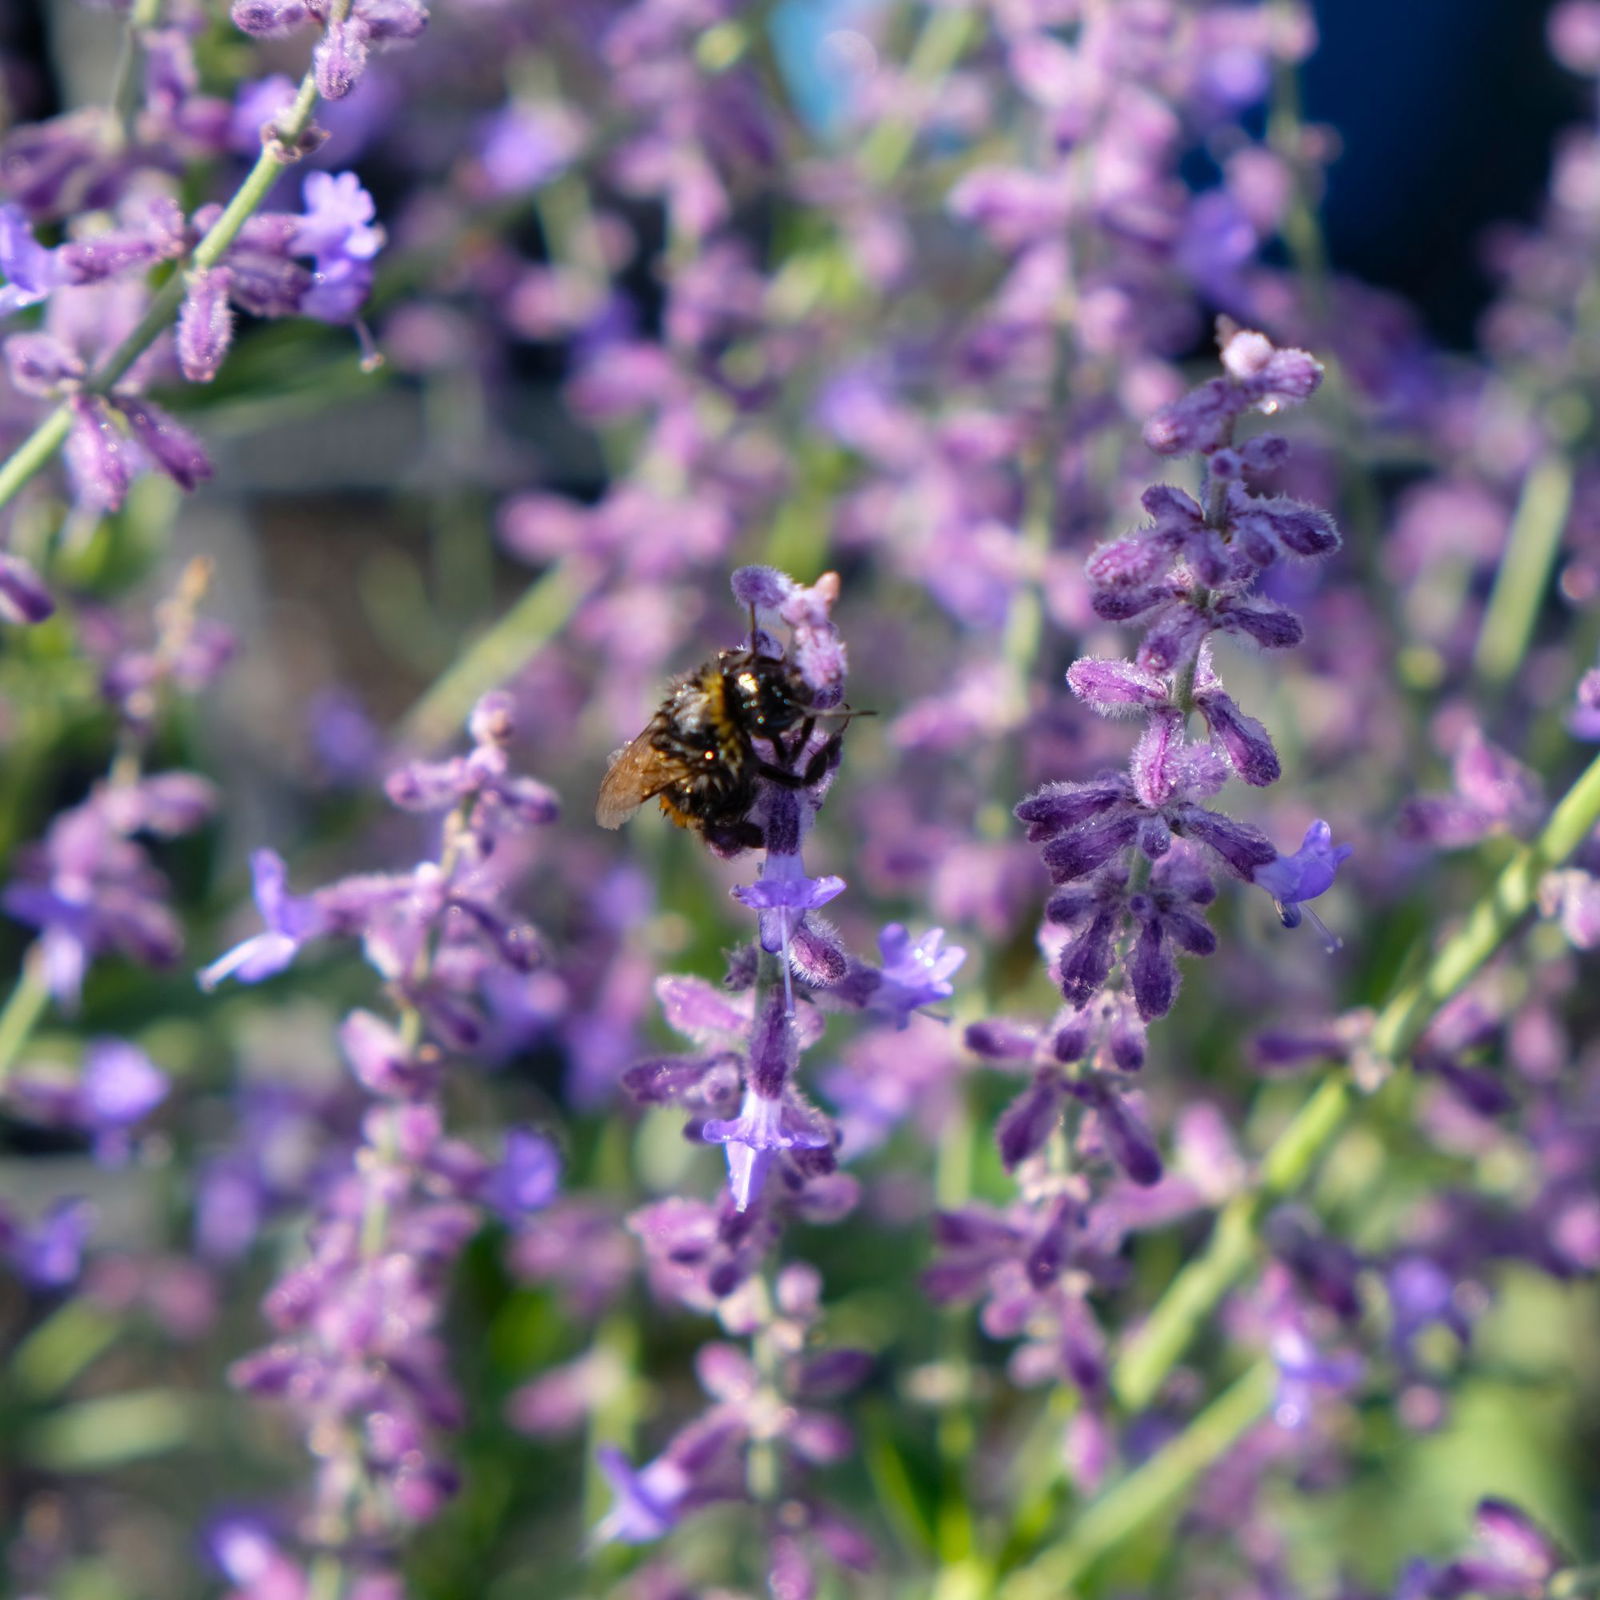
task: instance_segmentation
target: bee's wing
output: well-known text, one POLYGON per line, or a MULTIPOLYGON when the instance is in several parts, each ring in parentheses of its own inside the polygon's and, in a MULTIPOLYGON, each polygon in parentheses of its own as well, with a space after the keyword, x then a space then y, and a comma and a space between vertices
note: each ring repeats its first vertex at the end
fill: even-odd
POLYGON ((600 827, 618 829, 641 805, 667 788, 678 775, 670 762, 651 744, 650 729, 646 729, 629 744, 615 754, 602 781, 596 802, 595 817, 600 827))

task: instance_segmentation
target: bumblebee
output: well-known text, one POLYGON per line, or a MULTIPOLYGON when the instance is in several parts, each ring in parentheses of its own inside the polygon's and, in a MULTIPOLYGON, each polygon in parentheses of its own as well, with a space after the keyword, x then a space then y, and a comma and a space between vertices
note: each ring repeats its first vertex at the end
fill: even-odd
POLYGON ((761 829, 750 820, 762 779, 790 788, 804 788, 819 780, 839 751, 840 734, 830 737, 797 773, 794 768, 811 737, 818 717, 810 689, 788 660, 746 649, 726 650, 675 683, 645 729, 613 758, 599 790, 595 815, 600 826, 617 829, 648 800, 659 797, 662 810, 676 825, 698 831, 716 849, 728 851, 761 846, 761 829), (756 749, 757 739, 769 743, 776 760, 767 760, 756 749))

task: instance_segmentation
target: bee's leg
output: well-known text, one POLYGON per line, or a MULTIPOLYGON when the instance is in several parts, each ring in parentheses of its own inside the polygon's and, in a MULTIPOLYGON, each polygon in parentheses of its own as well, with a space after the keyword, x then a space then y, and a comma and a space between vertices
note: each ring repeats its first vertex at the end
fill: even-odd
POLYGON ((759 826, 747 820, 707 823, 702 830, 707 842, 719 853, 731 855, 742 851, 761 848, 766 841, 759 826))
POLYGON ((838 763, 842 749, 842 729, 829 737, 815 752, 804 769, 803 780, 807 786, 818 782, 827 771, 838 763))
POLYGON ((834 734, 811 757, 803 771, 798 774, 765 761, 758 762, 757 770, 763 777, 782 787, 793 789, 803 789, 815 784, 837 760, 842 747, 842 734, 834 734))
POLYGON ((790 770, 808 742, 815 727, 815 719, 808 716, 796 731, 792 739, 780 734, 774 734, 767 736, 778 759, 777 764, 790 770))

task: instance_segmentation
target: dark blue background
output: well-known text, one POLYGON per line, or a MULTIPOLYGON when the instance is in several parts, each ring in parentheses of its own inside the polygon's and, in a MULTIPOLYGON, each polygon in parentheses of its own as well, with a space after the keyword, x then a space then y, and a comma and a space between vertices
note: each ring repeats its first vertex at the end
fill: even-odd
POLYGON ((1344 150, 1331 171, 1324 217, 1331 257, 1338 267, 1400 290, 1416 303, 1436 335, 1455 345, 1468 342, 1489 288, 1479 265, 1482 234, 1495 221, 1538 216, 1553 136, 1560 127, 1592 114, 1586 85, 1550 60, 1543 33, 1548 6, 1540 0, 1320 0, 1315 6, 1322 43, 1303 74, 1306 115, 1338 128, 1344 150))

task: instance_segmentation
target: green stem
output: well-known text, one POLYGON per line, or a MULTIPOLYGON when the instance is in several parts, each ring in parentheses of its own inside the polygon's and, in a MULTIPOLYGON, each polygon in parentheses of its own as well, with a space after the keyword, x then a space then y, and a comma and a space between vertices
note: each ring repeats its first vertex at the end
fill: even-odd
POLYGON ((398 728, 401 742, 411 748, 426 749, 441 745, 458 731, 478 697, 513 677, 564 626, 593 587, 593 574, 574 557, 555 563, 529 587, 522 597, 445 671, 403 717, 398 728))
POLYGON ((25 953, 16 983, 0 1015, 0 1090, 4 1089, 12 1066, 48 1006, 50 994, 43 975, 43 957, 37 942, 25 953))
MULTIPOLYGON (((221 215, 194 249, 190 264, 197 269, 213 268, 266 197, 283 170, 286 150, 292 151, 308 128, 318 99, 314 74, 307 72, 291 109, 276 123, 280 139, 266 146, 221 215)), ((172 321, 185 294, 184 272, 179 270, 156 292, 142 320, 85 383, 86 392, 102 394, 110 390, 172 321)), ((0 468, 0 506, 4 506, 49 462, 66 438, 73 418, 68 404, 59 404, 0 468)), ((340 19, 348 8, 348 0, 334 6, 333 16, 340 19)))
POLYGON ((1550 1600, 1571 1600, 1575 1597, 1600 1592, 1600 1564, 1584 1567, 1572 1567, 1556 1574, 1550 1581, 1547 1591, 1550 1600))
POLYGON ((1546 591, 1571 506, 1574 474, 1573 462, 1565 452, 1553 451, 1537 461, 1524 482, 1476 645, 1473 666, 1481 682, 1498 689, 1510 681, 1524 659, 1546 591))
POLYGON ((137 0, 126 20, 108 101, 113 121, 112 126, 115 137, 124 148, 133 142, 139 108, 139 66, 143 56, 141 35, 158 21, 161 0, 137 0))
POLYGON ((1185 1430, 1090 1505, 1076 1521, 1069 1536, 1012 1576, 999 1590, 1001 1600, 1063 1600, 1088 1566, 1177 1502, 1200 1472, 1232 1446, 1263 1413, 1273 1393, 1274 1373, 1270 1363, 1263 1362, 1253 1367, 1192 1421, 1185 1430))
POLYGON ((307 1600, 341 1600, 346 1584, 346 1576, 342 1556, 336 1552, 324 1551, 317 1554, 311 1565, 307 1590, 307 1600))
MULTIPOLYGON (((932 8, 909 56, 906 77, 913 83, 924 86, 936 85, 963 56, 977 30, 975 8, 959 6, 932 8)), ((862 170, 874 185, 885 186, 900 172, 915 145, 916 128, 904 118, 890 118, 878 123, 867 135, 860 148, 859 158, 862 170)))
MULTIPOLYGON (((1346 1124, 1358 1099, 1348 1067, 1330 1074, 1264 1154, 1256 1187, 1225 1204, 1205 1250, 1179 1273, 1115 1365, 1112 1382, 1117 1398, 1132 1411, 1148 1406, 1212 1309, 1255 1259, 1257 1225, 1268 1204, 1297 1190, 1346 1124)), ((1564 797, 1537 840, 1521 849, 1418 978, 1394 993, 1375 1021, 1369 1047, 1381 1062, 1399 1062, 1407 1055, 1436 1013, 1496 952, 1535 903, 1540 878, 1566 860, 1600 820, 1600 758, 1595 759, 1564 797)))

